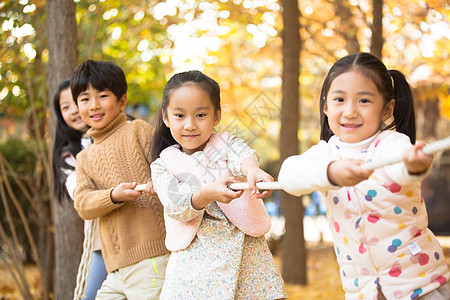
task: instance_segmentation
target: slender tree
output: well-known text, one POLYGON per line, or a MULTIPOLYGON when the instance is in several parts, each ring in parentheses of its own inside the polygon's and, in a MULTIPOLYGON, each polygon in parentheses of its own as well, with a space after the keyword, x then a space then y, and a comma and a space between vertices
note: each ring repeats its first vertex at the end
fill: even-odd
POLYGON ((382 10, 383 6, 383 0, 373 0, 372 2, 373 18, 373 22, 371 26, 372 36, 371 45, 370 50, 372 54, 376 56, 380 59, 382 59, 382 50, 384 41, 382 34, 382 20, 383 14, 382 10))
POLYGON ((358 27, 355 22, 356 20, 350 4, 348 0, 335 0, 334 3, 336 11, 336 15, 341 21, 337 31, 341 34, 345 41, 345 48, 349 54, 356 53, 360 52, 360 44, 358 38, 358 27))
MULTIPOLYGON (((54 299, 72 299, 76 282, 77 271, 82 251, 83 233, 83 222, 75 210, 72 201, 68 199, 55 199, 53 196, 52 203, 52 207, 55 232, 55 236, 54 240, 55 246, 54 250, 55 256, 55 268, 54 299)), ((48 75, 49 95, 49 99, 53 99, 53 94, 57 89, 58 84, 65 78, 69 77, 72 71, 77 64, 78 57, 77 48, 77 27, 75 17, 75 4, 73 0, 47 0, 46 8, 47 13, 48 46, 49 54, 48 75)), ((55 121, 54 112, 52 111, 50 123, 54 125, 55 121)), ((51 137, 55 136, 51 129, 51 137)), ((56 126, 49 126, 50 129, 56 126)), ((52 105, 49 105, 51 110, 52 105)))
MULTIPOLYGON (((300 59, 301 42, 300 37, 300 12, 297 0, 282 0, 282 7, 283 24, 282 37, 282 59, 283 63, 282 80, 282 107, 280 137, 280 160, 283 161, 289 156, 294 155, 299 153, 298 127, 300 111, 299 91, 300 59)), ((282 274, 284 279, 287 283, 302 284, 307 284, 306 267, 306 251, 303 232, 303 209, 301 198, 295 197, 282 192, 281 201, 281 207, 285 217, 285 233, 282 246, 282 274)))

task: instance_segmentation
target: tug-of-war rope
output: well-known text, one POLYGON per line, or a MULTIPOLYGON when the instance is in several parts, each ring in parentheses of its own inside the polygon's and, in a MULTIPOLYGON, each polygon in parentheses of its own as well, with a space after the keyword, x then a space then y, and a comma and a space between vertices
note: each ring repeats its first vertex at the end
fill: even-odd
MULTIPOLYGON (((85 296, 88 274, 93 251, 94 235, 97 224, 97 220, 89 220, 83 245, 83 253, 78 271, 76 287, 73 300, 78 300, 85 296)), ((430 143, 423 148, 423 152, 428 155, 434 154, 447 149, 450 149, 450 135, 449 137, 430 143)), ((402 155, 394 156, 381 160, 368 162, 360 165, 367 170, 372 170, 389 165, 402 162, 402 155)), ((260 182, 256 183, 256 188, 263 190, 273 190, 282 189, 280 182, 275 181, 273 182, 260 182)), ((242 182, 238 183, 232 183, 227 186, 233 190, 242 190, 249 189, 249 186, 247 182, 242 182)), ((146 184, 141 184, 136 186, 135 190, 144 191, 146 184)))
MULTIPOLYGON (((368 162, 361 165, 364 169, 371 171, 381 167, 397 163, 402 162, 403 155, 401 153, 400 155, 389 157, 385 159, 374 161, 368 162)), ((423 152, 428 155, 436 153, 450 148, 450 135, 449 137, 433 142, 427 145, 423 148, 423 152)), ((256 183, 256 188, 263 190, 273 190, 282 189, 282 183, 275 181, 273 182, 260 182, 256 183)), ((232 183, 227 186, 233 190, 242 190, 249 189, 249 186, 247 182, 241 182, 237 183, 232 183)))
POLYGON ((89 273, 89 267, 91 263, 92 255, 94 251, 93 248, 95 236, 97 225, 97 219, 87 220, 87 227, 85 231, 85 235, 83 245, 83 251, 78 271, 76 282, 76 287, 74 293, 74 300, 79 300, 86 297, 87 280, 89 273))

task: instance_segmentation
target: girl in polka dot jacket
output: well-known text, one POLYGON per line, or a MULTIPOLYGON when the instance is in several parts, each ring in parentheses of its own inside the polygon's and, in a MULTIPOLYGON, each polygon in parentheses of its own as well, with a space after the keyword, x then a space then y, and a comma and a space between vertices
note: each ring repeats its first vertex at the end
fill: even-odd
POLYGON ((335 249, 346 299, 450 299, 449 271, 441 247, 432 232, 427 228, 428 218, 420 190, 420 182, 428 173, 434 157, 422 153, 423 143, 415 143, 415 128, 413 104, 410 88, 402 73, 395 70, 388 70, 380 60, 368 53, 360 53, 343 57, 331 68, 324 82, 320 98, 321 120, 321 141, 301 155, 289 157, 283 162, 278 178, 286 191, 294 195, 306 194, 316 190, 327 193, 327 215, 334 239, 335 249), (378 161, 396 154, 403 153, 403 162, 370 171, 363 169, 360 164, 373 160, 378 161))

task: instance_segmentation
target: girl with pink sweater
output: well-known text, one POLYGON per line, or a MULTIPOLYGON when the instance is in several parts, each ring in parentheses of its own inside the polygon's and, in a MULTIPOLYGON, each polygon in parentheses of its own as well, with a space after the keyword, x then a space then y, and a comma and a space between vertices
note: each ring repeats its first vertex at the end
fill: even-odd
POLYGON ((166 247, 172 251, 167 268, 161 299, 192 299, 200 297, 206 299, 281 299, 287 297, 282 279, 263 236, 270 228, 270 219, 261 199, 270 195, 268 191, 261 193, 257 192, 255 185, 257 181, 274 181, 271 176, 259 168, 257 154, 243 140, 228 133, 213 133, 214 126, 218 125, 221 117, 219 84, 199 71, 190 71, 175 75, 170 79, 165 88, 153 139, 151 168, 154 187, 164 207, 166 230, 166 247), (243 192, 230 190, 226 185, 244 178, 248 181, 252 190, 243 192))

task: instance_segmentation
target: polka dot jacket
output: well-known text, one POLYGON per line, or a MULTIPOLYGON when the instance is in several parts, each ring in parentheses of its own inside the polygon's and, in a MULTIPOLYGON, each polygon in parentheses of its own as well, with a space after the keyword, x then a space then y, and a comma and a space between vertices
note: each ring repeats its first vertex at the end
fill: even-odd
MULTIPOLYGON (((351 158, 360 159, 368 161, 384 159, 404 152, 411 144, 408 137, 398 132, 384 131, 364 141, 352 144, 344 143, 334 136, 327 142, 322 141, 301 155, 289 160, 289 170, 293 170, 289 176, 294 176, 301 186, 296 188, 296 194, 308 192, 312 185, 326 194, 327 214, 335 245, 335 251, 340 268, 340 274, 347 299, 377 299, 380 289, 387 299, 416 299, 446 283, 449 277, 449 271, 441 248, 433 233, 427 228, 428 220, 425 204, 420 191, 420 181, 426 174, 419 176, 411 176, 402 162, 375 170, 369 179, 351 187, 339 187, 331 185, 327 179, 326 168, 331 160, 351 158), (315 183, 311 182, 314 178, 318 179, 315 183)), ((285 177, 288 172, 281 170, 285 177)))

